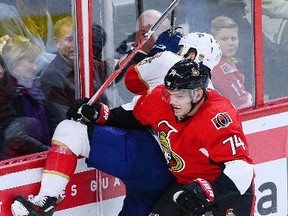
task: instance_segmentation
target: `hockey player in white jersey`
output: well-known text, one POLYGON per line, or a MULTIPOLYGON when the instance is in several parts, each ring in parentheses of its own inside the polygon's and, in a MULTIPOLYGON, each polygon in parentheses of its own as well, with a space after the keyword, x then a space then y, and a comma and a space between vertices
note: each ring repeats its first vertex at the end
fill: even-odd
MULTIPOLYGON (((167 37, 169 37, 169 30, 162 33, 159 37, 154 47, 151 51, 156 50, 155 55, 146 58, 139 63, 134 65, 130 66, 126 73, 125 78, 125 84, 128 90, 135 94, 140 95, 148 94, 154 88, 158 85, 163 83, 164 77, 169 69, 177 62, 184 58, 191 59, 199 63, 201 62, 212 70, 219 62, 221 58, 222 54, 220 47, 218 43, 211 34, 199 32, 190 33, 187 35, 182 37, 179 42, 179 50, 177 54, 170 51, 164 51, 156 53, 158 51, 165 50, 165 44, 162 43, 168 42, 167 37)), ((167 45, 171 47, 171 43, 167 45)), ((211 83, 209 87, 212 87, 211 83)))

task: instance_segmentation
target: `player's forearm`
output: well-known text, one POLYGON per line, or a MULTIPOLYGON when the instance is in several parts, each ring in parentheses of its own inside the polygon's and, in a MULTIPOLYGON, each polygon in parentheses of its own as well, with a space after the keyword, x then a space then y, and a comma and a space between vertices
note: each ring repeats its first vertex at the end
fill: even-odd
POLYGON ((126 110, 121 106, 113 109, 112 109, 108 119, 106 123, 108 125, 123 128, 131 129, 135 129, 144 128, 144 127, 134 116, 132 110, 126 110))
POLYGON ((217 177, 215 181, 213 182, 217 201, 219 205, 227 203, 232 202, 241 196, 251 193, 251 187, 253 180, 254 173, 253 170, 253 165, 241 160, 236 160, 225 163, 225 167, 221 175, 217 177))

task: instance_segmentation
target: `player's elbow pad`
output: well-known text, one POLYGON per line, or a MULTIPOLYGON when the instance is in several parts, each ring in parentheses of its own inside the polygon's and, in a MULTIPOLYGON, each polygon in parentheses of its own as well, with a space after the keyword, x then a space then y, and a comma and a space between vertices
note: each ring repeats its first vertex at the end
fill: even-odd
POLYGON ((247 190, 250 187, 254 174, 253 164, 250 164, 245 161, 241 160, 233 160, 235 161, 230 161, 225 163, 225 168, 223 172, 224 174, 230 178, 235 185, 239 191, 242 196, 247 190))
POLYGON ((127 71, 125 75, 124 82, 126 88, 131 92, 138 95, 146 95, 149 89, 148 85, 146 83, 141 77, 140 73, 137 68, 137 64, 133 64, 135 65, 130 66, 127 71))

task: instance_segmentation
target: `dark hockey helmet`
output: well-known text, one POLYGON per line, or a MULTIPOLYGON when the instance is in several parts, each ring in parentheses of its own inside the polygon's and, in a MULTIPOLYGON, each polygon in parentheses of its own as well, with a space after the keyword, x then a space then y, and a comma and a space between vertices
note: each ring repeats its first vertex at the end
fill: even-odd
POLYGON ((200 88, 205 89, 207 88, 209 82, 209 78, 210 70, 207 66, 204 65, 200 62, 199 64, 189 59, 185 59, 178 62, 171 67, 168 72, 164 79, 164 83, 167 89, 175 90, 184 89, 189 89, 193 90, 200 87, 200 88))

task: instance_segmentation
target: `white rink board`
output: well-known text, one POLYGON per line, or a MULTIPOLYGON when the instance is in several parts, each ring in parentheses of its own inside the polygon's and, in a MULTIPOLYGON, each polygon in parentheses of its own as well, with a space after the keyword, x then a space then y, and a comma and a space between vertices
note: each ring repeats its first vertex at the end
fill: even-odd
MULTIPOLYGON (((256 174, 255 183, 256 197, 255 212, 254 216, 261 216, 265 215, 272 216, 288 216, 287 193, 288 190, 287 185, 287 158, 283 158, 278 160, 268 162, 255 165, 255 170, 256 174)), ((98 203, 94 203, 60 211, 58 211, 53 215, 58 216, 64 216, 79 215, 86 216, 90 215, 105 216, 117 216, 121 209, 123 200, 125 196, 121 196, 123 197, 119 197, 98 203)))
POLYGON ((116 198, 96 203, 93 203, 85 205, 67 209, 60 211, 55 212, 52 216, 69 216, 73 215, 90 216, 117 216, 122 208, 123 200, 126 196, 122 196, 116 198))
POLYGON ((268 162, 255 165, 255 170, 256 174, 255 185, 256 195, 255 216, 269 215, 270 216, 288 216, 288 210, 287 201, 288 203, 287 194, 288 191, 287 186, 287 158, 277 160, 268 162))

